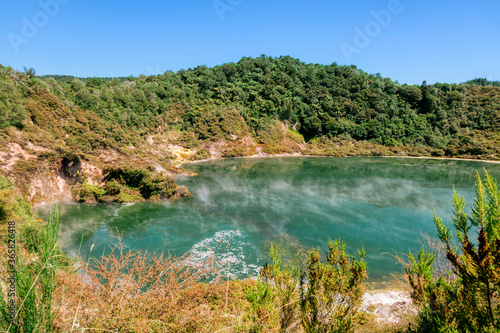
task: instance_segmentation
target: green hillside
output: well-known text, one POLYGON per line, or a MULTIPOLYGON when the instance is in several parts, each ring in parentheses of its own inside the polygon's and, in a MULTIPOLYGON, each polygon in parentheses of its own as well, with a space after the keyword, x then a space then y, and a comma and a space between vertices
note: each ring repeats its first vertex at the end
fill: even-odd
MULTIPOLYGON (((0 151, 13 155, 15 148, 6 149, 9 143, 14 143, 39 160, 50 160, 54 163, 68 154, 87 161, 102 169, 118 164, 136 165, 175 173, 178 162, 222 156, 244 156, 259 153, 293 153, 328 156, 371 156, 394 155, 461 157, 496 160, 500 159, 500 88, 476 79, 465 84, 403 85, 383 77, 366 73, 353 66, 307 64, 287 56, 276 58, 262 56, 257 58, 243 58, 237 63, 229 63, 211 68, 204 66, 153 76, 110 78, 79 78, 57 75, 38 77, 32 68, 22 73, 0 65, 0 151)), ((21 160, 0 168, 5 173, 15 174, 16 167, 23 172, 30 169, 29 163, 21 160)))

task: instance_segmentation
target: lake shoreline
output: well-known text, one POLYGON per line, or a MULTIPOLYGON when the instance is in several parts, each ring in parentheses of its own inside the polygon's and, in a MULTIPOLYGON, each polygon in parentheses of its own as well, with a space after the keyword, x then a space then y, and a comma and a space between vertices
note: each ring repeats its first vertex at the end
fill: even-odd
POLYGON ((471 159, 463 158, 443 157, 429 157, 409 156, 380 156, 383 158, 397 158, 416 159, 420 159, 441 160, 446 160, 463 161, 478 162, 496 164, 500 164, 500 161, 494 160, 471 159))
MULTIPOLYGON (((477 162, 495 164, 500 164, 500 161, 496 160, 472 159, 463 158, 445 157, 421 156, 389 156, 391 155, 383 156, 344 156, 340 157, 330 156, 324 156, 312 155, 296 153, 272 154, 261 153, 253 155, 236 157, 214 157, 212 158, 194 161, 183 161, 176 167, 180 168, 184 165, 201 163, 220 160, 229 159, 245 159, 268 158, 296 157, 327 158, 390 158, 413 159, 443 160, 456 161, 460 161, 477 162)), ((186 176, 190 176, 190 174, 180 174, 186 176)))

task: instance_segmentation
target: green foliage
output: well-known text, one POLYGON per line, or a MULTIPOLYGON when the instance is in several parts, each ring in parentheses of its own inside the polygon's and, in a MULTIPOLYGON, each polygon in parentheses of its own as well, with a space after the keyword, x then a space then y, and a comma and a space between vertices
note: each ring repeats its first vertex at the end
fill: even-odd
POLYGON ((500 81, 490 81, 485 78, 475 78, 477 79, 467 81, 466 84, 474 85, 479 86, 493 86, 500 87, 500 81))
POLYGON ((2 228, 0 234, 5 233, 4 225, 11 221, 18 223, 22 223, 31 219, 33 215, 29 203, 17 194, 12 188, 12 184, 6 178, 0 177, 0 225, 2 228))
POLYGON ((132 198, 137 198, 137 193, 133 193, 137 191, 143 199, 162 199, 172 197, 175 193, 177 188, 174 180, 157 172, 150 168, 138 168, 129 166, 104 169, 106 173, 104 189, 100 189, 99 195, 107 196, 99 200, 107 202, 113 201, 122 202, 130 202, 132 198))
POLYGON ((285 332, 294 327, 297 323, 299 315, 298 310, 299 292, 299 283, 300 271, 297 267, 289 266, 282 268, 282 259, 278 252, 278 248, 276 248, 271 245, 270 254, 272 265, 265 265, 261 272, 261 278, 263 282, 268 285, 273 285, 277 299, 276 307, 277 305, 279 323, 281 331, 285 332))
POLYGON ((475 188, 475 199, 470 215, 466 213, 464 199, 454 191, 452 202, 453 206, 453 212, 452 223, 457 236, 458 246, 454 246, 452 231, 437 215, 434 220, 437 228, 439 238, 446 248, 446 257, 454 271, 445 276, 434 277, 433 266, 434 254, 422 250, 419 254, 417 259, 410 253, 409 257, 410 261, 404 268, 412 289, 412 298, 421 306, 420 317, 420 328, 427 332, 459 331, 464 332, 475 332, 498 331, 500 327, 500 309, 499 305, 500 289, 500 192, 496 181, 487 172, 483 181, 478 173, 475 188), (478 230, 478 242, 473 242, 469 235, 471 230, 478 230))
POLYGON ((104 172, 108 174, 105 178, 106 182, 114 180, 121 183, 126 186, 134 188, 138 188, 142 185, 143 181, 146 177, 150 175, 151 171, 143 168, 139 168, 130 166, 126 166, 122 167, 119 167, 104 169, 104 172))
POLYGON ((37 258, 33 260, 27 257, 18 243, 15 248, 16 254, 13 258, 15 262, 14 266, 16 298, 4 293, 3 288, 0 288, 0 328, 6 332, 51 332, 54 319, 53 308, 53 296, 56 286, 56 271, 59 264, 59 260, 63 255, 57 243, 58 236, 59 220, 57 205, 54 214, 50 216, 47 226, 40 231, 39 243, 36 249, 37 258), (9 305, 12 301, 15 305, 15 318, 11 320, 9 305))
POLYGON ((278 122, 274 121, 270 121, 269 119, 264 118, 256 122, 256 135, 260 143, 265 144, 274 144, 278 143, 283 139, 284 135, 283 131, 278 122))
POLYGON ((416 259, 410 251, 409 256, 409 264, 406 266, 405 271, 412 289, 411 296, 416 305, 420 306, 419 318, 420 316, 419 329, 423 332, 452 332, 456 331, 456 327, 453 323, 455 319, 460 316, 463 310, 462 304, 449 302, 457 297, 458 289, 457 285, 453 282, 454 278, 450 275, 446 276, 433 277, 433 264, 435 257, 433 253, 425 251, 423 248, 419 252, 416 259))
POLYGON ((104 180, 104 184, 102 187, 98 185, 90 185, 85 182, 78 184, 74 187, 75 196, 79 202, 98 202, 107 203, 116 202, 120 203, 146 200, 151 199, 163 199, 170 198, 177 192, 177 187, 173 179, 155 171, 151 168, 140 168, 128 166, 118 167, 108 168, 104 170, 107 174, 104 180))
POLYGON ((6 190, 14 188, 12 183, 8 178, 0 177, 0 190, 6 190))
POLYGON ((320 262, 320 251, 311 250, 309 260, 308 269, 301 279, 301 312, 302 324, 305 332, 353 332, 359 318, 358 310, 361 304, 364 291, 363 283, 367 277, 367 266, 363 258, 367 255, 364 251, 358 252, 359 260, 345 252, 346 245, 339 240, 329 242, 329 250, 327 254, 325 263, 320 262))
MULTIPOLYGON (((183 130, 195 133, 200 140, 216 140, 230 134, 239 136, 247 131, 247 125, 260 137, 263 128, 277 119, 296 124, 300 134, 308 138, 324 135, 335 136, 347 134, 357 140, 378 140, 382 142, 410 144, 422 143, 433 144, 429 132, 436 129, 443 138, 455 137, 459 133, 472 129, 475 123, 480 120, 469 113, 468 86, 443 84, 415 86, 399 85, 386 78, 365 73, 349 66, 305 64, 289 57, 242 58, 238 63, 231 63, 211 68, 198 68, 150 77, 142 77, 132 80, 88 79, 85 84, 77 78, 69 83, 66 78, 55 78, 68 98, 84 108, 92 110, 107 119, 114 113, 122 126, 138 128, 150 124, 155 125, 160 118, 182 123, 183 130), (115 110, 109 114, 103 110, 115 110)), ((473 106, 479 113, 495 113, 495 109, 487 104, 473 106)), ((263 141, 272 140, 272 133, 270 138, 263 137, 263 141)))
POLYGON ((222 154, 222 156, 227 158, 236 157, 240 157, 249 156, 255 154, 255 151, 250 149, 239 147, 235 147, 224 151, 222 154))
POLYGON ((28 86, 25 75, 15 71, 9 67, 4 67, 0 65, 0 129, 3 129, 12 126, 16 127, 20 129, 23 128, 23 124, 26 114, 24 108, 25 95, 27 94, 28 86))
POLYGON ((112 181, 109 181, 105 184, 104 189, 106 192, 108 194, 114 196, 112 195, 117 195, 121 192, 122 188, 122 186, 119 182, 115 180, 110 180, 112 181))
POLYGON ((278 249, 271 244, 270 253, 271 265, 267 264, 261 270, 256 288, 250 288, 246 290, 246 296, 252 307, 254 325, 252 329, 253 332, 265 331, 265 327, 279 327, 281 332, 287 332, 294 328, 298 322, 299 279, 300 273, 300 269, 290 266, 286 267, 282 270, 281 257, 278 253, 278 249))
POLYGON ((196 161, 201 160, 211 159, 211 154, 209 150, 205 148, 201 148, 203 149, 199 149, 192 157, 192 159, 196 161))
POLYGON ((76 187, 77 193, 77 200, 80 202, 95 202, 99 201, 100 198, 106 194, 106 191, 98 186, 99 185, 90 185, 86 183, 84 183, 79 186, 76 187))
POLYGON ((172 197, 175 192, 176 188, 174 181, 171 178, 163 176, 160 174, 157 173, 146 176, 142 181, 139 189, 143 198, 148 199, 152 197, 156 197, 161 199, 168 198, 172 197))
POLYGON ((139 191, 125 187, 126 188, 123 188, 119 194, 114 197, 116 202, 119 203, 123 203, 136 202, 143 201, 144 199, 140 193, 139 191))
POLYGON ((305 143, 304 137, 297 131, 287 128, 286 137, 297 143, 301 144, 305 143))
POLYGON ((302 272, 297 268, 289 266, 282 269, 281 258, 276 247, 271 246, 270 250, 271 264, 266 264, 261 271, 257 286, 246 290, 247 300, 251 303, 253 324, 252 332, 265 331, 267 327, 279 328, 279 332, 288 332, 295 331, 300 324, 305 332, 353 332, 360 319, 359 309, 364 291, 363 283, 367 277, 367 267, 363 259, 366 253, 359 252, 359 260, 345 252, 345 244, 339 241, 330 241, 325 263, 320 262, 320 256, 319 251, 312 250, 310 254, 308 269, 302 272))
POLYGON ((182 132, 182 134, 175 140, 173 140, 173 143, 188 149, 197 148, 200 146, 200 142, 196 136, 195 133, 191 132, 182 132))
POLYGON ((250 331, 253 332, 258 332, 265 331, 265 327, 277 327, 279 324, 278 314, 276 310, 277 295, 273 286, 263 282, 260 277, 255 288, 246 289, 246 297, 251 305, 251 309, 253 326, 250 331))

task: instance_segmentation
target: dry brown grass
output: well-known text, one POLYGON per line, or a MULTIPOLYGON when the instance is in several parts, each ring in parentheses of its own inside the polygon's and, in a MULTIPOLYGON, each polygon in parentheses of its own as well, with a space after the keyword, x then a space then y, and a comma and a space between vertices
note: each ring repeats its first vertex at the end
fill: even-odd
MULTIPOLYGON (((202 262, 196 262, 188 255, 177 257, 151 254, 144 251, 124 250, 119 237, 108 253, 97 259, 92 258, 85 262, 80 258, 76 274, 72 269, 58 270, 57 286, 53 299, 54 325, 52 331, 57 332, 255 332, 280 332, 280 325, 268 318, 279 315, 281 303, 272 304, 266 316, 255 316, 251 303, 247 300, 248 290, 257 290, 257 282, 253 280, 238 281, 225 281, 218 278, 221 274, 221 265, 212 256, 202 262)), ((362 314, 362 324, 356 328, 356 332, 395 332, 404 329, 414 318, 409 314, 396 324, 378 322, 375 316, 368 314, 362 314)), ((301 325, 295 325, 288 331, 303 332, 301 325)))
POLYGON ((195 263, 189 255, 178 258, 172 256, 150 255, 146 252, 124 251, 119 239, 117 245, 112 248, 111 252, 98 259, 93 259, 80 265, 81 275, 60 272, 57 294, 54 302, 60 305, 56 311, 55 330, 61 332, 84 331, 133 332, 196 332, 233 331, 245 330, 244 315, 245 302, 243 289, 252 283, 251 281, 231 282, 202 283, 217 274, 218 266, 212 258, 200 263, 195 263))

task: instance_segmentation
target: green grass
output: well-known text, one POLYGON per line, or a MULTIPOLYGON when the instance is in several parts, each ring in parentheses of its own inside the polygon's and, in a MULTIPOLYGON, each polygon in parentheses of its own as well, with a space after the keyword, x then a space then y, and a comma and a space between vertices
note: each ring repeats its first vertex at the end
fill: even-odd
POLYGON ((59 223, 58 205, 50 216, 47 225, 38 233, 31 233, 25 240, 25 245, 34 252, 27 250, 21 245, 19 236, 16 237, 16 246, 8 249, 16 252, 11 258, 14 262, 12 274, 15 278, 15 297, 11 294, 6 293, 0 289, 0 329, 6 332, 47 332, 51 331, 54 319, 53 310, 53 296, 56 286, 56 271, 64 255, 57 244, 59 223), (15 316, 11 317, 9 304, 14 304, 15 316))

